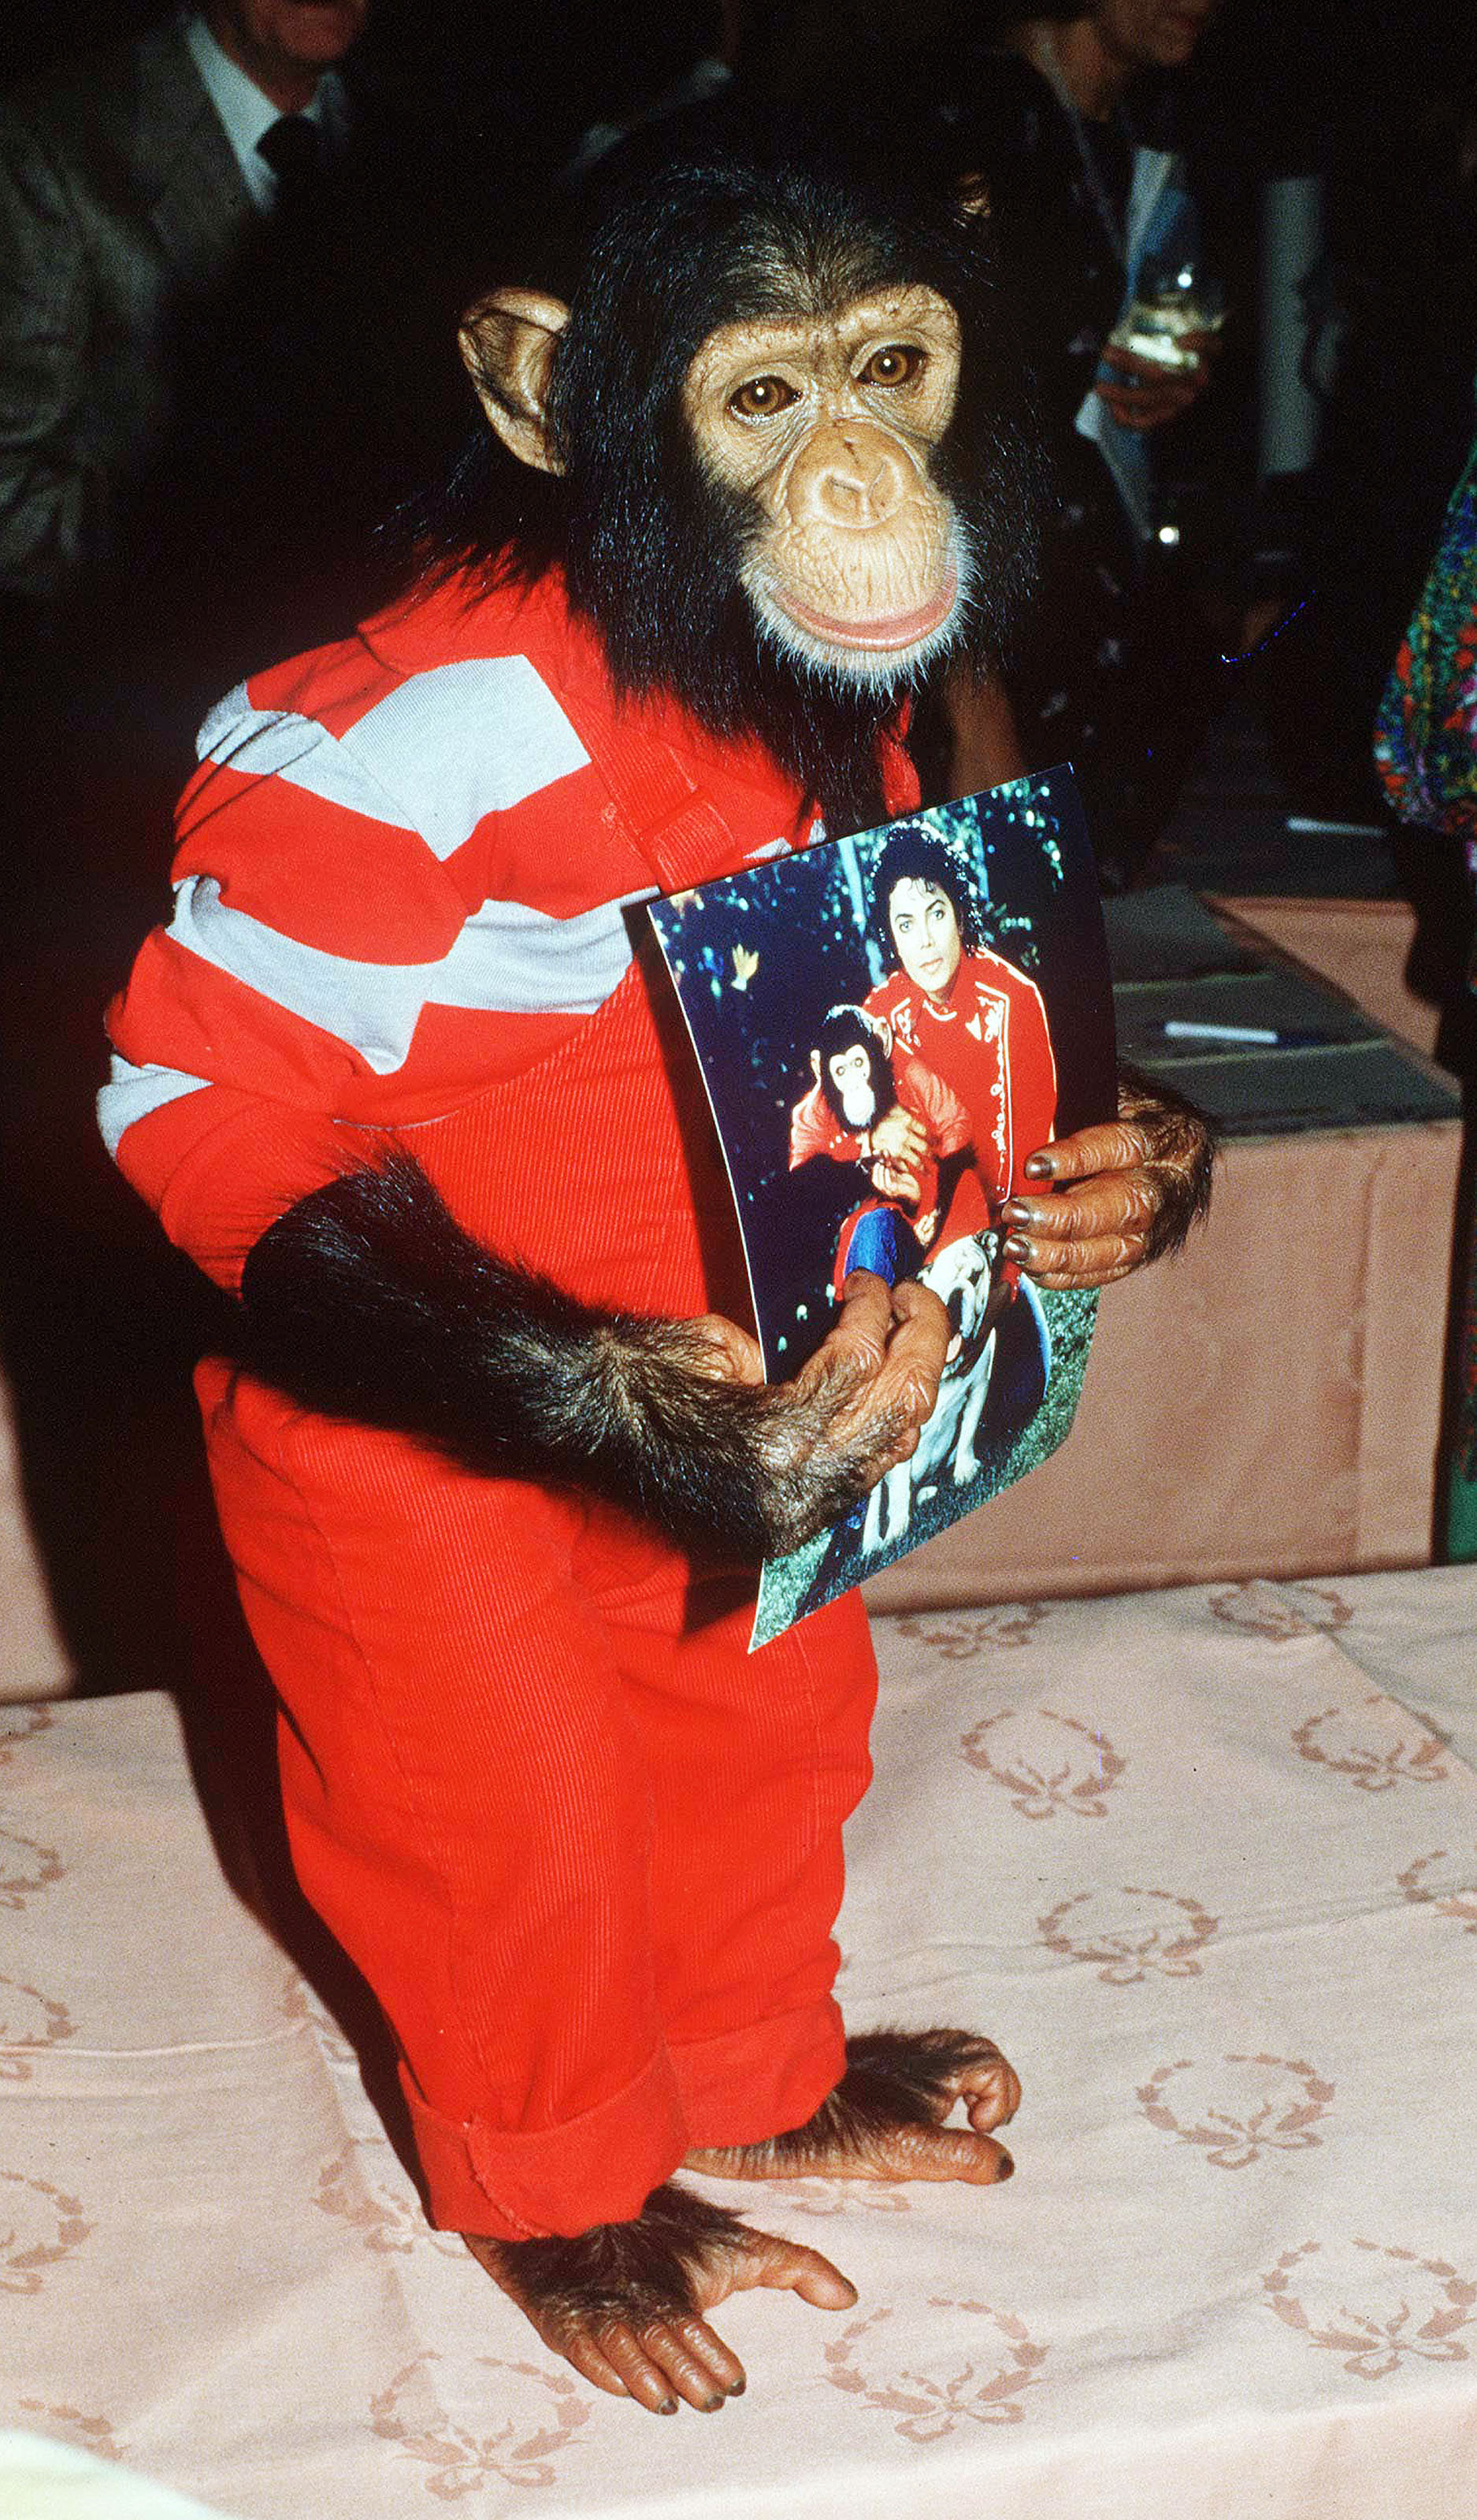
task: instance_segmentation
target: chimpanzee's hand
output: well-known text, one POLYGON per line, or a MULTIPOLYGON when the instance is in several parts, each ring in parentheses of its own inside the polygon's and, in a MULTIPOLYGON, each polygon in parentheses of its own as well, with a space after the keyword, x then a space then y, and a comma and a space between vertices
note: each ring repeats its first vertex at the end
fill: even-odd
POLYGON ((622 1319, 597 1340, 607 1475, 596 1459, 592 1484, 686 1544, 745 1556, 786 1554, 850 1509, 894 1466, 911 1455, 934 1405, 949 1338, 948 1316, 936 1294, 914 1281, 891 1288, 869 1271, 854 1271, 844 1283, 842 1311, 828 1336, 793 1381, 764 1385, 759 1349, 747 1332, 718 1316, 669 1322, 622 1319))
POLYGON ((869 1167, 872 1186, 877 1194, 885 1198, 915 1203, 922 1197, 921 1178, 903 1163, 880 1154, 869 1167))
POLYGON ((911 1167, 921 1163, 927 1152, 927 1136, 924 1126, 917 1116, 895 1104, 876 1121, 870 1133, 870 1147, 873 1153, 889 1157, 911 1167))
POLYGON ((1083 1288, 1106 1284, 1182 1244, 1195 1218, 1204 1216, 1209 1203, 1215 1138, 1209 1119, 1172 1092, 1127 1069, 1120 1072, 1119 1118, 1060 1139, 1027 1158, 1026 1174, 1050 1186, 1039 1196, 1013 1196, 1001 1212, 1009 1232, 1003 1250, 1045 1288, 1083 1288))
POLYGON ((531 2321, 543 2342, 597 2387, 661 2414, 676 2414, 680 2401, 703 2412, 715 2411, 746 2387, 743 2366, 709 2322, 707 2314, 737 2291, 758 2287, 790 2290, 811 2305, 836 2311, 855 2305, 855 2287, 813 2249, 748 2228, 737 2215, 670 2182, 656 2189, 634 2222, 598 2226, 581 2235, 509 2243, 465 2233, 470 2252, 531 2321))
POLYGON ((858 1269, 844 1281, 842 1312, 829 1335, 793 1382, 776 1388, 766 1413, 760 1450, 771 1483, 769 1501, 776 1548, 795 1548, 874 1487, 887 1471, 911 1456, 935 1404, 949 1338, 948 1315, 937 1294, 914 1280, 890 1287, 879 1277, 858 1269))
POLYGON ((760 1350, 749 1333, 717 1316, 674 1320, 601 1312, 490 1252, 467 1236, 413 1159, 396 1148, 377 1166, 311 1192, 259 1239, 243 1272, 239 1355, 248 1367, 312 1410, 416 1436, 481 1474, 535 1480, 599 1496, 706 1556, 745 1560, 789 1551, 846 1511, 911 1451, 934 1403, 948 1338, 947 1316, 935 1294, 912 1282, 894 1289, 864 1272, 847 1281, 841 1317, 805 1371, 789 1383, 765 1385, 760 1350))

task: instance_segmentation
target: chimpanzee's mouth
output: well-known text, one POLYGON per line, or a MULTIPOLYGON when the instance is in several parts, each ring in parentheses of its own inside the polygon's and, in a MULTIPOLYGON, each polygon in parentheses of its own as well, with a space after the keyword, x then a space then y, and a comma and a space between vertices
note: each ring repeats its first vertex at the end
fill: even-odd
POLYGON ((906 612, 873 616, 844 617, 825 615, 810 609, 788 595, 772 598, 799 629, 832 647, 884 654, 905 651, 934 636, 948 619, 957 602, 958 582, 952 566, 936 596, 923 606, 906 612))

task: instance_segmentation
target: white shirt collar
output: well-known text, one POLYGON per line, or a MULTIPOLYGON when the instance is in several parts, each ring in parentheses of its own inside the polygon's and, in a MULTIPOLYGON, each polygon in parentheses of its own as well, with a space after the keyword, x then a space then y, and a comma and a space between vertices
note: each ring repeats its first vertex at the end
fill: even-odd
MULTIPOLYGON (((281 111, 225 52, 202 17, 192 13, 184 20, 184 38, 235 156, 247 190, 255 206, 266 212, 274 208, 278 179, 258 153, 257 144, 268 128, 281 117, 281 111)), ((310 104, 303 110, 304 117, 317 123, 333 149, 342 144, 347 121, 347 104, 342 80, 332 68, 321 75, 310 104)))

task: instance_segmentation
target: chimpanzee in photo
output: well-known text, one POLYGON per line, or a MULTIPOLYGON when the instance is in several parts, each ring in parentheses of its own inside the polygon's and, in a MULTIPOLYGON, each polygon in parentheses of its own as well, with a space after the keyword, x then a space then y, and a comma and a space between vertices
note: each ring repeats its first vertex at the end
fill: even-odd
POLYGON ((954 1231, 965 1234, 988 1222, 988 1208, 978 1181, 961 1221, 955 1214, 956 1195, 972 1163, 972 1125, 960 1100, 915 1056, 895 1053, 889 1028, 857 1005, 841 1003, 826 1011, 810 1052, 811 1087, 791 1111, 789 1170, 821 1155, 859 1166, 869 1192, 845 1220, 838 1238, 833 1291, 838 1295, 851 1270, 864 1267, 890 1284, 916 1275, 948 1216, 954 1231), (916 1132, 905 1156, 891 1152, 875 1134, 899 1113, 909 1116, 916 1132))
MULTIPOLYGON (((707 2315, 737 2288, 777 2285, 833 2308, 855 2298, 832 2265, 674 2184, 673 2172, 999 2180, 1018 2081, 990 2040, 950 2028, 846 2039, 832 1995, 843 1821, 864 1789, 875 1665, 854 1593, 749 1655, 757 1558, 817 1531, 909 1453, 934 1401, 948 1331, 937 1297, 858 1271, 826 1342, 791 1383, 762 1382, 731 1203, 693 1059, 630 907, 915 803, 900 711, 919 669, 949 648, 992 651, 1028 578, 1030 460, 981 217, 958 206, 897 142, 751 131, 721 113, 658 130, 604 164, 514 286, 492 287, 468 313, 462 346, 490 427, 424 522, 422 570, 406 598, 347 640, 249 677, 208 717, 180 813, 172 922, 149 938, 109 1020, 117 1056, 100 1112, 120 1163, 177 1241, 239 1299, 239 1349, 197 1374, 217 1505, 249 1619, 279 1696, 282 1791, 301 1885, 373 1988, 394 2035, 427 2203, 579 2372, 656 2411, 719 2408, 744 2377, 707 2315)), ((1207 1194, 1207 1132, 1182 1106, 1140 1096, 1126 1118, 1043 1148, 1013 1223, 1042 1284, 1103 1283, 1179 1240, 1207 1194)))

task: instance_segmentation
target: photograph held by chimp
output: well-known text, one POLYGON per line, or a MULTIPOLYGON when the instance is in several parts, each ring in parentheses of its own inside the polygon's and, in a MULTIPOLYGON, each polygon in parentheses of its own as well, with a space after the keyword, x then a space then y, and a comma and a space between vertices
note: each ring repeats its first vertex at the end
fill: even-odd
POLYGON ((1063 768, 795 853, 650 906, 703 1068, 737 1205, 766 1374, 800 1376, 833 1324, 849 1276, 867 1269, 891 1286, 917 1278, 945 1302, 952 1335, 937 1403, 912 1453, 826 1530, 764 1567, 752 1644, 759 1645, 1002 1491, 1056 1449, 1073 1421, 1095 1316, 1096 1292, 1038 1289, 1005 1255, 1001 1208, 1026 1186, 1025 1160, 1055 1137, 1111 1116, 1117 1104, 1111 990, 1092 858, 1070 770, 1063 768))

